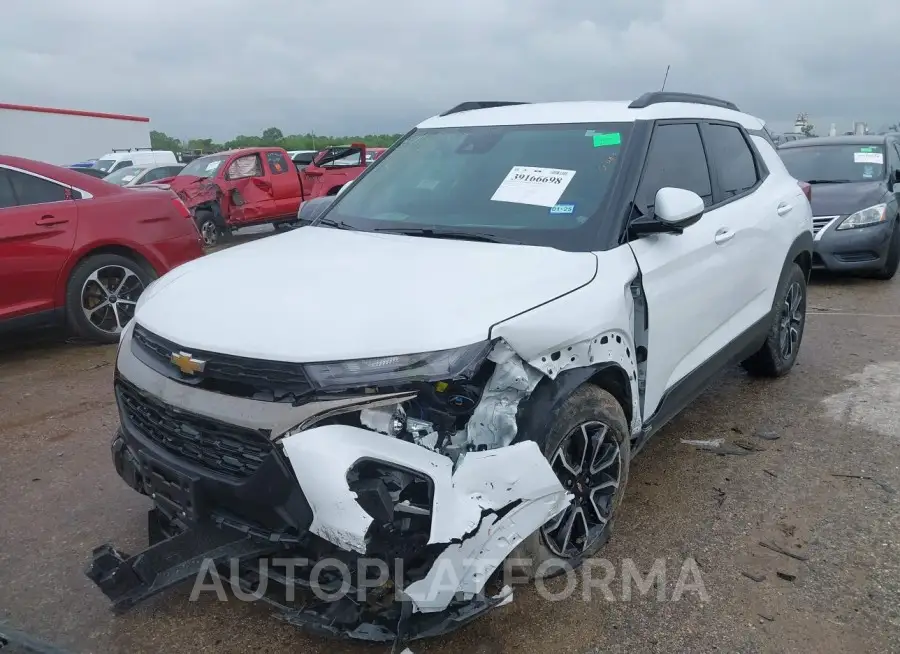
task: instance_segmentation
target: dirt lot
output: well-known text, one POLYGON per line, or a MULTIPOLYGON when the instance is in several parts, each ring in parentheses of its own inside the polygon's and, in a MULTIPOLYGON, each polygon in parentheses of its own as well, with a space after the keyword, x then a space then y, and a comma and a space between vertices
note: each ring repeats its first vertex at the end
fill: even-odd
MULTIPOLYGON (((900 282, 818 279, 811 288, 811 308, 799 363, 791 376, 772 384, 750 380, 737 369, 730 372, 652 442, 633 465, 629 487, 613 538, 603 555, 618 569, 611 602, 596 590, 586 602, 581 591, 569 599, 549 603, 530 588, 518 589, 513 603, 452 636, 413 645, 417 654, 520 652, 900 652, 900 282), (653 592, 623 600, 619 578, 623 559, 631 559, 645 575, 658 557, 667 561, 665 602, 653 592), (696 559, 708 597, 689 590, 677 601, 670 601, 684 559, 696 559), (700 451, 681 439, 721 439, 740 445, 731 456, 700 451), (792 557, 759 545, 761 541, 789 551, 792 557)), ((82 573, 93 546, 109 540, 134 551, 145 542, 146 499, 129 490, 113 471, 108 446, 117 419, 110 386, 115 348, 81 346, 44 340, 4 344, 0 362, 0 619, 74 652, 378 652, 387 650, 313 639, 274 619, 266 607, 234 601, 219 603, 211 596, 191 604, 188 587, 176 589, 124 616, 112 616, 105 600, 82 573)))

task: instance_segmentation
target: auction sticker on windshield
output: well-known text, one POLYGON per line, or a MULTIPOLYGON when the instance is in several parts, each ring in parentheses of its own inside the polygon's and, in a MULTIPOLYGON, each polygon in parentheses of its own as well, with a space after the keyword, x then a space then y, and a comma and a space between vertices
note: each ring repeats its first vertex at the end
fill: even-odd
POLYGON ((514 166, 501 183, 491 198, 492 201, 506 202, 548 207, 554 207, 573 178, 577 171, 523 166, 514 166))
POLYGON ((879 152, 854 152, 854 162, 857 163, 874 164, 883 165, 883 153, 879 152))

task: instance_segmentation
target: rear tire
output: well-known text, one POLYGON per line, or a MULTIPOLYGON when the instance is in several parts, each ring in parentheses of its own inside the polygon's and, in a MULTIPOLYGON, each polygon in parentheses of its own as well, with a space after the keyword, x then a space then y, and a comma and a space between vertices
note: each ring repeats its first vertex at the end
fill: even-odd
POLYGON ((771 324, 767 338, 761 349, 741 363, 742 367, 752 376, 775 378, 783 376, 791 370, 797 358, 805 326, 807 289, 806 276, 800 266, 794 262, 788 275, 779 286, 771 312, 771 324))
POLYGON ((872 276, 873 278, 886 281, 892 279, 900 266, 900 222, 895 222, 891 237, 885 265, 880 271, 875 272, 872 276))
POLYGON ((539 445, 565 488, 576 496, 568 508, 528 537, 511 553, 509 563, 517 573, 533 580, 539 577, 547 579, 576 568, 593 556, 606 544, 612 531, 616 510, 621 503, 627 483, 630 459, 630 433, 623 408, 608 391, 592 385, 586 385, 579 388, 564 402, 554 423, 539 445), (581 443, 588 444, 580 466, 571 465, 578 462, 581 443), (583 472, 575 475, 567 468, 566 463, 583 472), (570 516, 572 521, 570 530, 566 533, 570 516))
POLYGON ((98 254, 89 257, 77 265, 71 274, 67 285, 66 300, 66 315, 69 328, 76 335, 87 340, 102 343, 117 343, 121 332, 133 317, 137 301, 143 291, 157 275, 131 258, 116 254, 98 254))

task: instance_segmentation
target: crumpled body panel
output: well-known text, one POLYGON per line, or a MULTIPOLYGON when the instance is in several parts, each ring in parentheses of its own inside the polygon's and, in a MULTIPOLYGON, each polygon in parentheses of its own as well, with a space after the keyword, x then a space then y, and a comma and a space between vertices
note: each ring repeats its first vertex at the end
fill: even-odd
POLYGON ((458 591, 470 597, 481 592, 489 576, 520 542, 565 508, 570 499, 535 442, 528 441, 507 447, 463 454, 455 470, 451 459, 412 443, 351 426, 331 425, 304 431, 284 439, 283 446, 313 512, 311 532, 342 548, 364 554, 368 551, 367 537, 374 520, 360 504, 348 483, 348 472, 359 460, 376 460, 417 472, 431 479, 433 486, 429 545, 447 544, 426 577, 403 590, 420 612, 444 610, 458 591), (449 574, 459 581, 457 588, 436 582, 449 574))

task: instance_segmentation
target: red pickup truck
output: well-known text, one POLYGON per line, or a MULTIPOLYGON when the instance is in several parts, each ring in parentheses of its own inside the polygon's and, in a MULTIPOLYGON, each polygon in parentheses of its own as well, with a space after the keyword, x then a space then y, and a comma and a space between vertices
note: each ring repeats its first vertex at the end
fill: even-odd
POLYGON ((349 146, 331 147, 319 153, 310 166, 300 173, 284 149, 275 147, 245 148, 200 157, 187 164, 168 184, 190 210, 207 247, 215 245, 221 237, 228 237, 233 229, 270 222, 277 227, 295 222, 301 202, 320 196, 336 194, 340 187, 356 178, 385 148, 367 149, 363 143, 349 146))

